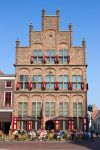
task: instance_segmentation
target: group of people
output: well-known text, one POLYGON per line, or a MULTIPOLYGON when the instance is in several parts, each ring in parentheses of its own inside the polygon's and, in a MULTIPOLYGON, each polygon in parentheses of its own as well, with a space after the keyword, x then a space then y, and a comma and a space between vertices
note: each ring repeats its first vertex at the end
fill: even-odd
MULTIPOLYGON (((47 130, 39 129, 41 130, 36 130, 38 131, 34 130, 28 131, 28 132, 24 130, 20 131, 22 130, 16 130, 12 133, 14 137, 15 140, 21 140, 25 139, 32 140, 36 141, 36 140, 40 141, 53 140, 65 140, 69 141, 67 140, 77 141, 82 140, 83 142, 88 141, 93 141, 93 134, 94 134, 92 130, 87 132, 87 131, 82 132, 81 130, 74 130, 72 131, 68 130, 64 131, 60 129, 58 130, 47 130)), ((98 136, 99 138, 99 135, 98 136)))

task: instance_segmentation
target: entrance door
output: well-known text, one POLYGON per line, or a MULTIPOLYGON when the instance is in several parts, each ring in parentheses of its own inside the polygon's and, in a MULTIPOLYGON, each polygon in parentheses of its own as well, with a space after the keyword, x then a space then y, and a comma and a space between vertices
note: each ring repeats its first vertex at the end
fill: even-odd
POLYGON ((54 129, 54 122, 52 121, 47 121, 45 127, 46 130, 50 130, 54 129))
POLYGON ((4 134, 8 134, 9 132, 10 127, 11 123, 9 122, 5 123, 3 123, 3 125, 2 130, 4 134))

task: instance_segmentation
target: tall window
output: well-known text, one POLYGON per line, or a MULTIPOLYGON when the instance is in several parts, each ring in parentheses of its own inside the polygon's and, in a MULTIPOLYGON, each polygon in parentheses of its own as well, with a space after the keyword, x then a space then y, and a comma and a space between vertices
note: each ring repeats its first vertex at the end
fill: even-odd
POLYGON ((54 75, 46 75, 46 89, 54 89, 54 75))
POLYGON ((55 50, 46 50, 46 63, 50 63, 54 64, 55 52, 55 50))
POLYGON ((19 102, 18 105, 18 116, 21 117, 27 116, 28 112, 28 103, 26 102, 19 102))
POLYGON ((69 117, 68 116, 68 102, 59 102, 59 116, 69 117))
POLYGON ((42 54, 43 56, 42 50, 34 50, 33 52, 34 62, 35 64, 39 63, 40 65, 42 62, 42 54))
POLYGON ((10 92, 5 92, 5 106, 11 106, 12 93, 10 92))
POLYGON ((73 75, 72 78, 73 85, 73 89, 76 89, 81 90, 81 88, 82 76, 80 75, 73 75))
POLYGON ((74 102, 73 103, 73 117, 78 117, 76 116, 81 117, 82 117, 82 103, 78 102, 80 103, 74 102))
POLYGON ((40 75, 33 75, 32 82, 33 80, 33 89, 41 89, 42 76, 40 75))
POLYGON ((59 88, 61 89, 65 89, 63 90, 68 89, 68 75, 60 75, 59 78, 59 88))
POLYGON ((42 103, 40 102, 33 102, 32 105, 32 116, 36 118, 39 117, 41 117, 42 113, 42 103))
POLYGON ((28 75, 20 75, 20 89, 28 89, 28 75))
POLYGON ((48 117, 53 117, 55 114, 55 102, 46 102, 45 105, 45 116, 48 117))
POLYGON ((59 63, 62 64, 66 64, 67 62, 68 50, 64 49, 65 50, 59 50, 59 63))

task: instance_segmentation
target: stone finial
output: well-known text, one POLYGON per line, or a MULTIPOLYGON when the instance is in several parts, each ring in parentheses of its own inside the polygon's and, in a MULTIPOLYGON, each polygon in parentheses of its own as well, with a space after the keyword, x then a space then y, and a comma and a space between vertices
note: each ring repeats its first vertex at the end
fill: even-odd
POLYGON ((33 30, 33 26, 31 22, 29 26, 29 31, 32 31, 33 30))
POLYGON ((69 27, 69 31, 72 31, 72 24, 70 22, 69 27))
POLYGON ((56 11, 56 15, 59 16, 60 16, 60 10, 58 8, 56 11))
POLYGON ((86 47, 86 42, 84 38, 83 38, 82 42, 82 46, 85 47, 86 47))
POLYGON ((16 41, 16 47, 19 47, 20 46, 20 42, 18 38, 16 41))
POLYGON ((42 12, 42 16, 45 16, 46 14, 46 12, 43 8, 42 12))

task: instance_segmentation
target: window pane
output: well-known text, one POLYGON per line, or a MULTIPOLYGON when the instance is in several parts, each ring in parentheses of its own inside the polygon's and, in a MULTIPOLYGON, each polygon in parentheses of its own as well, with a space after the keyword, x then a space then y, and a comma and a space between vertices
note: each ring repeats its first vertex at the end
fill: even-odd
POLYGON ((67 50, 64 50, 64 54, 62 55, 67 56, 67 50))
POLYGON ((50 116, 50 104, 51 103, 47 102, 45 104, 45 113, 46 117, 50 116))
POLYGON ((37 76, 35 75, 33 75, 32 81, 35 82, 37 81, 37 76))
POLYGON ((51 85, 50 89, 54 89, 54 83, 51 83, 51 85))
POLYGON ((63 57, 59 57, 59 63, 62 64, 63 62, 63 57))
POLYGON ((72 77, 72 81, 75 82, 77 81, 77 78, 74 74, 72 77))
POLYGON ((33 51, 33 56, 37 56, 36 57, 38 56, 38 51, 36 50, 33 51))
POLYGON ((51 63, 54 64, 55 63, 54 58, 55 57, 51 57, 51 63))
POLYGON ((35 117, 36 117, 36 102, 33 102, 32 105, 32 116, 35 117))
POLYGON ((68 75, 64 75, 64 82, 68 82, 68 75))
POLYGON ((22 75, 20 75, 20 81, 24 81, 24 76, 22 75))
POLYGON ((81 83, 78 83, 77 85, 77 89, 81 90, 81 83))
POLYGON ((81 76, 77 76, 77 82, 81 82, 82 81, 82 77, 81 76))
POLYGON ((37 57, 34 57, 34 62, 35 64, 39 61, 37 61, 37 57))
POLYGON ((46 50, 46 56, 49 56, 50 58, 50 50, 46 50))
POLYGON ((50 89, 50 83, 48 83, 50 82, 46 83, 46 89, 50 89))
POLYGON ((24 77, 24 81, 26 81, 27 83, 28 79, 28 75, 25 75, 24 77))
POLYGON ((55 56, 55 50, 51 50, 51 56, 55 56))
POLYGON ((59 82, 63 82, 63 75, 60 75, 59 78, 59 82))
POLYGON ((63 50, 59 50, 59 56, 63 56, 63 50))
POLYGON ((63 102, 59 102, 59 115, 62 116, 63 116, 63 102))
POLYGON ((50 75, 46 75, 46 82, 50 82, 50 75))
POLYGON ((28 89, 28 82, 24 84, 25 87, 23 88, 28 89))
POLYGON ((64 63, 67 63, 67 57, 64 57, 64 63))
POLYGON ((50 63, 50 57, 46 57, 46 63, 50 63))
POLYGON ((77 117, 77 103, 75 101, 73 104, 73 116, 76 117, 77 117))
POLYGON ((60 82, 59 85, 59 89, 63 89, 63 82, 60 82))
POLYGON ((38 56, 41 56, 42 58, 42 50, 38 50, 38 56))
POLYGON ((37 89, 41 89, 41 83, 37 83, 37 89))
POLYGON ((53 82, 54 82, 54 76, 52 74, 50 77, 50 81, 53 82))
POLYGON ((68 89, 68 83, 64 83, 64 89, 68 89))
POLYGON ((38 63, 42 63, 42 57, 38 57, 38 63))
POLYGON ((77 84, 75 83, 73 83, 73 89, 77 89, 77 84))
POLYGON ((39 75, 38 75, 37 79, 38 77, 38 82, 42 82, 42 77, 43 76, 39 75))

